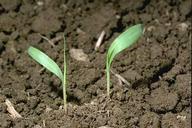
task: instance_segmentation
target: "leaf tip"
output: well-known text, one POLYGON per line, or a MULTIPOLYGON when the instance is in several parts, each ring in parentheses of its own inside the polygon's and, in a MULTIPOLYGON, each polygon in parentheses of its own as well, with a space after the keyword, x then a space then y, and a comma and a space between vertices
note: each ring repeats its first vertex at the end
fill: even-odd
POLYGON ((144 25, 142 24, 138 24, 138 25, 141 29, 142 34, 144 34, 145 29, 144 31, 144 25))
POLYGON ((27 50, 28 53, 30 53, 33 48, 34 47, 30 46, 29 47, 27 50))

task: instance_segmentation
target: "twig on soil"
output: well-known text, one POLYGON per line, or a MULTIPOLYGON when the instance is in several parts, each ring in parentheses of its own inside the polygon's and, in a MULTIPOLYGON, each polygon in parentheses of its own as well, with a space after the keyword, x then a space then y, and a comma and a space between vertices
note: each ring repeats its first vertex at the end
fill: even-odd
POLYGON ((5 103, 7 106, 7 110, 10 114, 10 116, 14 119, 18 118, 22 118, 22 116, 16 111, 11 102, 7 99, 6 98, 5 103))
POLYGON ((47 43, 50 43, 54 48, 55 45, 51 40, 44 36, 40 34, 39 35, 39 36, 47 41, 49 42, 47 43))
POLYGON ((97 51, 101 44, 103 40, 105 35, 105 31, 103 30, 100 35, 96 43, 95 47, 95 51, 97 51))
POLYGON ((108 126, 100 126, 102 127, 98 127, 101 128, 112 128, 108 126))
POLYGON ((107 116, 110 117, 110 112, 111 111, 107 110, 107 116))
POLYGON ((118 79, 119 85, 122 86, 123 84, 122 80, 118 79))
POLYGON ((54 44, 59 41, 63 39, 63 36, 61 35, 59 36, 58 36, 50 40, 54 43, 54 44))
POLYGON ((46 124, 44 119, 43 122, 43 127, 46 128, 46 124))
POLYGON ((110 70, 112 73, 113 74, 121 81, 130 87, 131 85, 128 81, 119 74, 115 73, 111 70, 110 70))
POLYGON ((45 70, 44 66, 43 68, 42 68, 37 72, 41 73, 45 70))
POLYGON ((54 47, 55 47, 55 43, 63 39, 63 36, 58 36, 52 39, 51 40, 44 36, 40 34, 39 35, 39 36, 47 41, 49 42, 47 43, 49 43, 54 47))

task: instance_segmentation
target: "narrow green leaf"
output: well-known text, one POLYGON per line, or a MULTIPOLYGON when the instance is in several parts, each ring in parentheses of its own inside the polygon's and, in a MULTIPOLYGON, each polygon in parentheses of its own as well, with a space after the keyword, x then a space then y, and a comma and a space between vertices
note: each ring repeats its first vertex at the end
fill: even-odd
POLYGON ((116 55, 122 51, 130 46, 137 41, 142 34, 143 32, 143 28, 142 24, 138 24, 138 25, 133 26, 128 29, 116 38, 111 45, 108 51, 107 55, 106 68, 107 84, 107 95, 110 96, 110 67, 113 60, 116 55))
POLYGON ((138 25, 133 26, 128 29, 116 38, 111 45, 108 51, 107 56, 107 61, 109 68, 115 56, 122 51, 130 46, 137 41, 142 34, 143 32, 143 28, 142 24, 138 24, 138 25))
POLYGON ((59 78, 63 83, 63 75, 61 70, 57 64, 49 57, 45 54, 39 50, 31 46, 30 46, 28 50, 28 54, 35 60, 47 69, 58 77, 59 77, 59 78))

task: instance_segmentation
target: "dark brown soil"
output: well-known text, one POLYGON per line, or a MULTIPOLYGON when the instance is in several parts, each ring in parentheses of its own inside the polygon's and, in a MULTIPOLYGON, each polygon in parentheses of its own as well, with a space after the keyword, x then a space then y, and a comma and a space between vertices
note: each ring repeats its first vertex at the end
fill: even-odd
POLYGON ((190 0, 105 0, 101 1, 97 0, 0 0, 0 127, 5 128, 104 128, 191 128, 191 19, 192 9, 190 0), (44 69, 27 55, 27 48, 31 45, 36 47, 42 50, 52 58, 62 67, 63 59, 63 41, 56 42, 54 46, 41 38, 39 33, 50 39, 60 36, 65 32, 67 40, 68 51, 72 48, 82 49, 89 56, 89 61, 85 62, 75 60, 68 55, 68 112, 64 114, 64 110, 60 108, 63 105, 61 83, 54 75, 44 69), (131 88, 124 84, 119 84, 118 79, 112 74, 112 91, 110 100, 106 95, 105 60, 108 47, 115 38, 128 27, 138 23, 143 23, 145 27, 145 32, 143 37, 133 46, 116 57, 112 67, 114 71, 122 76, 131 83, 131 88), (18 113, 24 117, 20 119, 12 119, 9 114, 5 103, 5 99, 9 99, 18 113), (94 49, 97 39, 102 30, 107 31, 103 43, 97 52, 94 49))

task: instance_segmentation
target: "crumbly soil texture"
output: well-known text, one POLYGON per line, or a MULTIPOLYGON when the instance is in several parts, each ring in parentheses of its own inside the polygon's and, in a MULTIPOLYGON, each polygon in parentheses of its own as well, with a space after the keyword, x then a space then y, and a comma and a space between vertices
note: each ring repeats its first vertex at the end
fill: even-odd
POLYGON ((191 0, 104 0, 102 1, 96 0, 0 0, 0 128, 191 128, 191 17, 192 11, 191 6, 191 0), (144 24, 144 33, 138 42, 117 56, 113 62, 112 67, 113 72, 121 76, 131 84, 125 84, 111 72, 111 95, 109 99, 106 94, 106 84, 105 63, 107 50, 114 39, 127 28, 138 23, 144 24), (63 70, 63 32, 65 34, 67 45, 67 62, 68 66, 67 77, 67 98, 68 104, 67 113, 63 108, 63 96, 60 80, 33 60, 27 53, 28 46, 33 46, 43 51, 53 59, 63 70), (14 118, 5 102, 7 99, 11 102, 14 108, 23 118, 14 118), (78 59, 71 55, 71 49, 81 49, 80 51, 84 53, 80 57, 84 55, 86 59, 78 59), (102 31, 106 31, 101 45, 95 52, 95 45, 102 31), (51 40, 52 42, 48 41, 44 38, 51 40))

